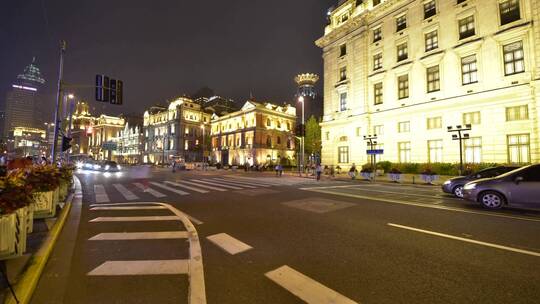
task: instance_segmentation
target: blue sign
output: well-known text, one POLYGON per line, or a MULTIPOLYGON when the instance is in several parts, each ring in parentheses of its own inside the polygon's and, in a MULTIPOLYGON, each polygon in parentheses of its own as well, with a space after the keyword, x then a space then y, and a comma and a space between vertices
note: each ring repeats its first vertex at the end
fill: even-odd
POLYGON ((368 150, 365 152, 369 155, 373 155, 382 154, 384 153, 384 150, 382 149, 374 149, 372 150, 368 150))

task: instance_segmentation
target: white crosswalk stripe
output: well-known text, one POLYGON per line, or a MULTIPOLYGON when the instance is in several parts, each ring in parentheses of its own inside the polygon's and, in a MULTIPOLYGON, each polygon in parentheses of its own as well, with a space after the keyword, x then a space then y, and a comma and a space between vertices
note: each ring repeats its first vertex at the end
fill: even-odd
POLYGON ((184 181, 181 182, 184 183, 194 185, 203 188, 218 191, 225 192, 223 191, 228 191, 227 189, 215 187, 213 186, 204 185, 184 180, 184 181))
POLYGON ((213 181, 197 180, 193 180, 195 181, 206 184, 215 185, 222 187, 237 190, 239 190, 244 189, 240 187, 223 184, 218 183, 213 181))
POLYGON ((184 191, 179 190, 165 185, 155 182, 151 182, 151 184, 155 186, 166 190, 180 195, 189 195, 189 193, 184 191))
MULTIPOLYGON (((238 177, 225 177, 223 178, 228 179, 234 181, 248 183, 252 183, 262 185, 278 186, 283 185, 280 181, 276 181, 272 178, 254 178, 242 177, 236 176, 238 177)), ((285 184, 291 184, 290 180, 285 180, 285 184)))
POLYGON ((96 203, 107 203, 111 201, 105 191, 104 186, 100 184, 96 185, 94 185, 94 187, 95 199, 96 203))
POLYGON ((209 191, 189 186, 174 182, 169 181, 165 181, 165 183, 178 187, 184 188, 190 190, 200 193, 208 193, 209 191))
POLYGON ((219 181, 236 184, 241 185, 247 185, 252 187, 256 186, 257 187, 270 187, 270 185, 257 182, 247 181, 241 181, 233 179, 217 178, 213 178, 213 180, 219 181))
POLYGON ((120 184, 113 184, 113 187, 117 190, 123 195, 126 200, 136 200, 140 198, 124 186, 120 184))
POLYGON ((245 187, 243 188, 248 188, 253 189, 258 187, 251 185, 250 185, 243 183, 239 183, 232 181, 223 180, 217 179, 211 179, 211 181, 215 181, 219 183, 236 186, 245 187))
POLYGON ((145 187, 142 183, 134 183, 135 186, 141 190, 146 192, 157 198, 161 198, 166 197, 166 195, 153 189, 149 187, 145 187))

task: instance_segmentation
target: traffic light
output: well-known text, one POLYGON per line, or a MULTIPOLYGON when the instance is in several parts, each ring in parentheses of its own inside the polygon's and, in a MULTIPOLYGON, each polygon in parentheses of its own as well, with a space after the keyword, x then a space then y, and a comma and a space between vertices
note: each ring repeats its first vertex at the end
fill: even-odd
POLYGON ((116 98, 116 85, 117 81, 114 79, 110 79, 109 86, 109 100, 111 104, 116 104, 117 99, 116 98))
POLYGON ((121 80, 117 80, 116 89, 117 90, 116 95, 116 104, 118 105, 122 105, 123 101, 123 83, 121 80))
POLYGON ((297 125, 295 129, 295 133, 297 136, 301 136, 301 137, 305 136, 305 125, 301 124, 297 125))
POLYGON ((117 105, 122 105, 123 101, 123 82, 120 80, 112 79, 107 76, 103 75, 96 75, 95 97, 96 101, 107 102, 117 105))
POLYGON ((103 75, 96 75, 95 95, 96 102, 97 101, 103 101, 103 75))
POLYGON ((60 151, 64 152, 70 149, 71 148, 71 144, 72 138, 64 136, 62 138, 62 150, 60 151))

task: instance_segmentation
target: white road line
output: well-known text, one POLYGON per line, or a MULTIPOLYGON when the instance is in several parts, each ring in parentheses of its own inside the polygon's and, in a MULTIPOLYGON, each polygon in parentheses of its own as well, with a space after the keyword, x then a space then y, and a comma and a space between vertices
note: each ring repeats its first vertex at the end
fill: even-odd
POLYGON ((228 181, 228 182, 240 184, 246 184, 251 186, 264 187, 269 187, 272 185, 270 184, 266 184, 259 182, 249 181, 247 180, 243 181, 239 180, 236 178, 221 178, 220 180, 228 181))
POLYGON ((210 179, 210 181, 215 181, 219 183, 230 185, 243 187, 246 188, 250 188, 254 189, 258 187, 251 185, 246 184, 246 183, 231 181, 219 179, 215 179, 214 177, 214 179, 210 179))
POLYGON ((160 232, 134 232, 112 233, 101 233, 89 239, 89 240, 94 241, 99 241, 122 240, 141 240, 164 239, 184 239, 189 237, 187 231, 162 231, 160 232))
POLYGON ((198 182, 212 185, 216 185, 222 187, 232 189, 239 190, 244 189, 236 186, 234 186, 222 184, 215 182, 206 181, 200 180, 192 180, 198 182))
POLYGON ((393 227, 424 233, 437 236, 461 241, 494 248, 530 255, 540 257, 540 253, 506 246, 490 243, 479 241, 469 239, 455 236, 436 232, 406 226, 390 223, 386 224, 393 227))
POLYGON ((127 200, 136 200, 140 198, 124 186, 120 184, 113 184, 113 188, 114 186, 122 195, 127 200))
POLYGON ((198 225, 204 224, 203 223, 203 222, 199 220, 198 219, 193 217, 189 215, 184 213, 189 219, 192 222, 198 225))
POLYGON ((94 185, 94 187, 95 199, 96 203, 106 203, 111 201, 105 191, 104 186, 100 184, 96 185, 94 185))
POLYGON ((174 193, 181 195, 189 195, 189 193, 184 191, 179 190, 165 185, 160 184, 156 182, 152 182, 150 183, 158 187, 174 193))
POLYGON ((265 276, 290 292, 305 302, 311 304, 358 304, 358 303, 344 296, 299 272, 286 265, 272 271, 266 273, 265 276))
POLYGON ((157 198, 161 198, 166 197, 166 195, 151 188, 147 187, 146 187, 141 183, 134 183, 135 186, 141 190, 144 191, 146 190, 146 192, 157 198))
POLYGON ((166 207, 160 206, 125 206, 127 207, 119 206, 114 206, 106 207, 101 206, 97 207, 93 207, 89 210, 93 211, 112 210, 110 211, 119 210, 160 210, 167 209, 166 207))
POLYGON ((198 188, 192 187, 185 185, 180 184, 175 182, 167 181, 164 182, 164 183, 178 187, 184 188, 190 190, 201 193, 207 193, 210 191, 200 189, 198 188))
POLYGON ((278 183, 274 181, 270 181, 268 178, 259 178, 257 179, 253 178, 249 178, 234 176, 236 177, 226 177, 228 178, 240 181, 251 183, 251 182, 260 184, 269 185, 279 186, 283 184, 279 183, 278 183))
POLYGON ((406 205, 414 206, 418 207, 436 209, 448 211, 459 212, 479 215, 513 219, 536 222, 540 222, 540 219, 531 218, 515 216, 507 215, 499 213, 490 212, 486 211, 484 212, 462 209, 459 208, 440 205, 436 205, 423 203, 417 203, 399 200, 395 199, 391 199, 378 197, 373 197, 364 195, 360 195, 347 193, 336 192, 317 188, 298 188, 301 190, 309 191, 353 198, 357 198, 388 203, 406 205))
POLYGON ((143 261, 107 261, 89 272, 87 275, 92 276, 112 276, 135 275, 164 275, 187 274, 189 270, 189 264, 188 260, 147 260, 143 261))
POLYGON ((224 192, 229 190, 221 188, 205 185, 203 185, 187 181, 182 181, 182 183, 184 183, 198 186, 199 187, 208 189, 218 191, 224 192))
POLYGON ((90 222, 129 222, 150 221, 177 221, 181 219, 177 216, 131 216, 129 217, 98 217, 89 221, 90 222))
POLYGON ((250 246, 229 235, 225 233, 222 233, 213 235, 207 237, 207 239, 230 254, 233 255, 252 249, 253 247, 250 246))

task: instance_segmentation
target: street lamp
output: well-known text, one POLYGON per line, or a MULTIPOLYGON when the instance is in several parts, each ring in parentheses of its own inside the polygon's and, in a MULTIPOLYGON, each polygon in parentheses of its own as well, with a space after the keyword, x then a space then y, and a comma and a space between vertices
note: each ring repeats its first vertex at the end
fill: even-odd
POLYGON ((302 109, 302 113, 301 136, 301 156, 300 175, 301 175, 304 169, 304 162, 305 144, 304 146, 305 140, 305 121, 304 106, 304 102, 305 100, 303 96, 299 96, 298 98, 298 102, 300 102, 302 106, 301 109, 302 109))
POLYGON ((366 143, 369 145, 371 152, 371 164, 373 171, 373 179, 375 178, 376 174, 376 163, 375 154, 373 154, 373 151, 376 145, 377 145, 377 141, 374 141, 377 139, 377 135, 375 134, 371 135, 367 135, 363 136, 364 140, 368 142, 366 143))
POLYGON ((465 139, 469 139, 469 134, 467 133, 461 133, 465 131, 469 131, 472 129, 471 124, 465 124, 465 126, 460 125, 454 126, 456 127, 450 126, 447 127, 448 132, 454 132, 458 134, 452 134, 452 139, 455 140, 459 140, 460 164, 460 175, 463 175, 463 146, 462 141, 465 139))
POLYGON ((202 132, 202 153, 203 169, 207 168, 206 167, 205 156, 205 125, 204 122, 201 126, 202 132))

